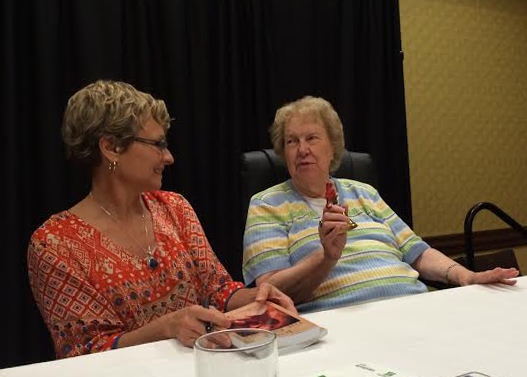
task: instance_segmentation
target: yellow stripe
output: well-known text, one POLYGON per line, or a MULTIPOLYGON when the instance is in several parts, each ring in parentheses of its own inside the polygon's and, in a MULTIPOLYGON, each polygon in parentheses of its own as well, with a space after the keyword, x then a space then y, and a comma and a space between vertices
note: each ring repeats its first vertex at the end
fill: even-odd
POLYGON ((314 235, 318 235, 318 229, 311 227, 308 228, 303 230, 299 232, 294 234, 290 233, 289 236, 292 244, 296 243, 298 240, 314 235))
POLYGON ((249 216, 269 216, 270 213, 283 216, 292 212, 301 211, 305 211, 307 204, 301 202, 295 203, 285 202, 277 206, 261 205, 253 206, 250 211, 249 216), (271 208, 271 211, 268 209, 271 208))
POLYGON ((379 250, 393 253, 395 255, 402 255, 402 252, 397 249, 390 243, 385 243, 378 240, 357 240, 347 244, 344 249, 347 254, 360 253, 357 257, 363 257, 366 252, 374 250, 375 253, 379 250))
POLYGON ((408 239, 414 236, 414 232, 409 228, 404 228, 404 229, 399 231, 396 235, 397 242, 400 244, 404 244, 408 239))
POLYGON ((252 243, 249 247, 245 249, 244 254, 244 262, 251 259, 256 256, 267 250, 274 249, 287 249, 287 239, 279 238, 273 239, 267 239, 257 242, 252 243))
MULTIPOLYGON (((352 231, 357 232, 359 232, 365 229, 376 229, 388 231, 392 234, 391 228, 387 225, 382 223, 372 222, 367 222, 357 221, 358 225, 360 226, 352 231)), ((353 219, 353 216, 350 217, 353 219)))
POLYGON ((349 275, 336 277, 321 284, 313 293, 314 298, 334 291, 348 285, 361 282, 385 277, 402 276, 406 276, 412 278, 416 278, 419 276, 418 272, 404 266, 392 266, 381 268, 368 270, 349 275))

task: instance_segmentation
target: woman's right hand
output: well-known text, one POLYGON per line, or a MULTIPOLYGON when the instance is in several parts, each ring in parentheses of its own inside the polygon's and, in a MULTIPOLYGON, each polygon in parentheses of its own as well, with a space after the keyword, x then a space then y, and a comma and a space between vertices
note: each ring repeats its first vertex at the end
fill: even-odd
POLYGON ((331 260, 338 260, 341 256, 347 241, 347 231, 349 228, 349 219, 347 215, 347 206, 343 207, 331 204, 325 207, 319 228, 319 236, 324 249, 324 256, 331 260))
POLYGON ((162 330, 166 338, 174 338, 181 342, 184 346, 193 347, 195 340, 200 336, 206 333, 206 326, 208 322, 212 323, 215 329, 223 329, 231 327, 231 322, 224 314, 213 307, 207 308, 197 305, 193 305, 168 314, 160 318, 160 326, 163 326, 162 330))

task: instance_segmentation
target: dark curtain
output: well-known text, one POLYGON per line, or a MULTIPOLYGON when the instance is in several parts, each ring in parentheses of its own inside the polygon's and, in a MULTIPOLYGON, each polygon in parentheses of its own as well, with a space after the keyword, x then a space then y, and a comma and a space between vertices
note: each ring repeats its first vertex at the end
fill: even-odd
POLYGON ((81 87, 99 78, 124 80, 165 100, 174 121, 168 138, 177 163, 164 176, 164 189, 178 191, 190 200, 201 220, 212 246, 234 278, 240 279, 242 224, 238 214, 240 210, 239 157, 245 151, 270 147, 267 130, 277 108, 286 102, 308 94, 326 98, 335 106, 345 126, 347 149, 372 153, 379 171, 381 194, 400 216, 410 224, 411 215, 398 2, 382 0, 255 0, 222 1, 174 0, 169 1, 47 0, 5 0, 0 3, 0 90, 2 122, 1 146, 4 196, 2 213, 8 226, 3 228, 3 306, 1 368, 53 358, 50 340, 32 298, 27 279, 26 249, 30 233, 52 214, 70 207, 88 193, 88 180, 66 161, 60 135, 61 116, 68 98, 81 87))

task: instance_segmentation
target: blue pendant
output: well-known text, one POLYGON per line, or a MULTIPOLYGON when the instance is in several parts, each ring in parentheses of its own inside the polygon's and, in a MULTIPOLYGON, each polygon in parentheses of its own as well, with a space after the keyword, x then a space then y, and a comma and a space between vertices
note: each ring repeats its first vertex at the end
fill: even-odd
POLYGON ((155 269, 159 266, 159 262, 154 258, 148 258, 147 263, 149 268, 153 270, 154 269, 155 269))

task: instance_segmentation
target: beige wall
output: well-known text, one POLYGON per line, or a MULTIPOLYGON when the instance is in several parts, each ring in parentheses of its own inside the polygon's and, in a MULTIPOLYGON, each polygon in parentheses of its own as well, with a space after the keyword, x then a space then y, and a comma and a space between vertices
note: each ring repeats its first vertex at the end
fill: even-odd
MULTIPOLYGON (((494 202, 524 225, 527 225, 527 0, 400 0, 402 42, 405 55, 404 67, 414 229, 420 235, 427 236, 462 233, 464 216, 471 206, 480 201, 494 202)), ((488 213, 478 215, 474 230, 504 228, 504 224, 488 213)))

